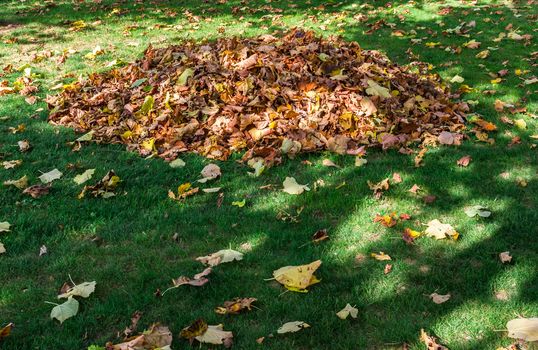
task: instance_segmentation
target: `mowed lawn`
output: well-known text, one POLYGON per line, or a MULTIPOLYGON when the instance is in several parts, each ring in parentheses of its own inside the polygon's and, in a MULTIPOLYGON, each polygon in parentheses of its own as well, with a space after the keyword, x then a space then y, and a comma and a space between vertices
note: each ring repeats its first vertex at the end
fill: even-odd
POLYGON ((0 255, 0 328, 13 321, 12 335, 0 341, 0 349, 85 349, 92 344, 118 343, 135 310, 143 313, 137 329, 141 332, 155 322, 168 326, 174 335, 173 350, 191 347, 178 333, 199 318, 233 332, 235 349, 426 349, 419 339, 422 328, 450 349, 491 350, 514 343, 504 330, 507 321, 519 316, 538 317, 538 165, 537 144, 538 82, 536 25, 538 6, 535 1, 286 1, 232 0, 210 1, 20 1, 6 0, 0 7, 0 69, 12 64, 14 71, 0 77, 12 84, 28 68, 39 89, 37 104, 30 105, 20 94, 0 95, 0 162, 21 159, 23 164, 13 169, 0 168, 0 182, 28 176, 31 185, 39 183, 38 176, 57 167, 64 175, 52 184, 51 193, 35 200, 13 186, 0 187, 0 222, 10 222, 12 231, 0 233, 6 252, 0 255), (238 162, 240 154, 223 163, 191 154, 181 156, 187 166, 174 169, 159 158, 145 159, 119 145, 86 144, 76 153, 67 143, 79 137, 72 130, 48 124, 45 97, 59 84, 139 58, 148 45, 161 46, 234 35, 250 36, 283 30, 296 26, 313 29, 322 35, 339 35, 358 42, 365 49, 379 50, 401 65, 418 60, 431 63, 431 74, 438 73, 473 106, 471 110, 499 128, 487 136, 495 142, 481 142, 473 134, 460 146, 442 146, 428 150, 421 167, 415 167, 414 156, 373 149, 368 150, 366 166, 354 167, 354 157, 327 153, 301 155, 269 170, 259 177, 248 176, 249 166, 238 162), (80 301, 79 314, 61 324, 48 316, 61 286, 71 278, 74 282, 97 281, 96 293, 80 301), (194 258, 229 248, 244 252, 244 260, 216 266, 204 287, 181 286, 158 298, 154 293, 172 286, 172 278, 195 275, 205 267, 194 258), (281 266, 306 264, 318 259, 323 261, 316 275, 322 280, 305 294, 288 292, 270 277, 281 266), (178 204, 167 197, 168 190, 200 178, 200 170, 209 163, 219 164, 223 174, 213 184, 224 189, 220 207, 217 193, 197 194, 178 204), (96 169, 91 185, 113 169, 122 181, 111 199, 76 198, 82 187, 72 180, 86 169, 96 169), (450 224, 461 234, 457 241, 420 237, 410 246, 401 238, 404 228, 422 231, 433 218, 450 224), (214 308, 235 297, 257 297, 256 310, 227 317, 214 312, 214 308), (378 182, 398 172, 403 181, 392 185, 381 199, 375 199, 366 181, 378 182), (412 218, 389 229, 373 221, 376 214, 407 213, 412 218), (296 196, 281 192, 282 182, 289 175, 312 190, 296 196), (277 335, 276 330, 287 321, 306 321, 311 327, 295 334, 277 335), (464 208, 480 204, 493 212, 489 218, 467 217, 464 208), (359 308, 358 319, 340 320, 335 314, 348 303, 359 308), (369 254, 382 251, 391 256, 392 272, 384 274, 386 261, 376 261, 369 254), (309 243, 313 232, 327 228, 330 239, 317 244, 309 243), (496 99, 518 107, 514 113, 494 109, 496 99), (428 296, 433 293, 452 295, 447 302, 437 305, 428 296), (16 142, 27 139, 34 149, 22 154, 16 142), (513 262, 503 265, 497 255, 509 250, 513 262), (457 166, 457 161, 468 154, 473 159, 467 167, 457 166), (472 40, 482 43, 478 50, 463 46, 472 40), (339 168, 322 166, 323 159, 331 159, 339 168), (91 58, 97 45, 105 52, 91 58), (417 194, 408 191, 416 184, 421 188, 417 194), (48 253, 39 257, 41 246, 46 246, 48 253), (436 196, 433 202, 424 201, 424 196, 436 196), (231 205, 245 199, 245 207, 231 205), (488 49, 487 58, 475 56, 488 49), (63 52, 66 62, 57 63, 63 52), (21 123, 26 129, 13 132, 21 123), (261 346, 255 340, 265 336, 261 346))

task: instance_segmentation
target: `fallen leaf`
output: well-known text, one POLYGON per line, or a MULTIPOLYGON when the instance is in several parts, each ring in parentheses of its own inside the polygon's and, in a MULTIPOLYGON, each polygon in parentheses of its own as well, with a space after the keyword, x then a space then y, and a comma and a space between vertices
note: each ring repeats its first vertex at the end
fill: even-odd
POLYGON ((293 333, 310 327, 310 325, 302 321, 291 321, 293 322, 288 322, 283 324, 277 331, 278 334, 293 333))
POLYGON ((129 338, 134 332, 136 329, 139 321, 143 313, 139 311, 135 311, 131 317, 131 323, 128 327, 127 326, 123 332, 125 339, 129 338))
POLYGON ((187 164, 181 159, 177 158, 169 163, 169 166, 173 168, 178 168, 183 167, 187 164))
POLYGON ((231 205, 236 206, 240 208, 244 207, 246 203, 246 200, 244 199, 240 201, 232 201, 231 205))
POLYGON ((392 270, 393 265, 391 264, 386 264, 384 268, 384 274, 387 274, 391 272, 392 270))
POLYGON ((79 305, 78 301, 71 296, 70 296, 67 301, 62 304, 57 305, 51 310, 50 317, 52 319, 57 319, 61 323, 70 318, 74 316, 78 313, 79 305))
POLYGON ((476 206, 466 207, 464 210, 465 214, 469 217, 473 217, 477 215, 485 218, 490 216, 491 215, 491 211, 487 210, 488 209, 480 205, 474 205, 476 206))
POLYGON ((44 173, 38 178, 43 182, 41 183, 47 184, 53 182, 53 181, 61 178, 63 174, 57 169, 54 169, 46 173, 44 173))
POLYGON ((325 240, 329 239, 329 236, 327 232, 327 229, 322 229, 317 231, 313 234, 313 235, 311 239, 313 243, 318 243, 325 240))
POLYGON ((402 179, 400 174, 398 173, 393 173, 393 174, 392 178, 393 182, 397 184, 402 182, 402 179))
POLYGON ((204 183, 210 180, 216 179, 217 177, 221 176, 221 172, 220 167, 215 164, 208 164, 208 165, 204 167, 202 171, 201 170, 202 179, 196 180, 199 182, 204 183))
POLYGON ((433 293, 429 295, 429 296, 435 304, 441 304, 447 301, 451 298, 451 294, 441 295, 437 293, 433 293))
POLYGON ((205 256, 196 258, 196 260, 201 262, 212 267, 224 263, 231 262, 235 260, 239 261, 243 259, 243 254, 237 251, 230 249, 224 249, 226 250, 221 250, 215 253, 205 256))
POLYGON ((444 131, 439 134, 438 139, 439 143, 445 145, 453 145, 455 141, 453 133, 445 131, 444 131))
POLYGON ((389 182, 389 178, 387 178, 377 183, 373 183, 368 180, 367 181, 368 187, 373 191, 374 197, 379 199, 382 196, 383 192, 388 190, 390 186, 389 182))
POLYGON ((28 185, 28 178, 25 174, 24 176, 16 180, 8 180, 3 182, 4 185, 6 186, 10 186, 10 185, 14 186, 19 189, 23 189, 27 187, 28 185))
POLYGON ((1 328, 0 329, 0 341, 4 338, 8 337, 9 336, 11 332, 14 327, 14 324, 12 323, 10 323, 5 326, 1 328))
POLYGON ((155 323, 149 329, 144 331, 142 334, 128 338, 126 342, 114 345, 110 343, 106 343, 106 350, 111 350, 171 350, 171 345, 173 338, 172 334, 168 327, 155 323))
POLYGON ((24 194, 28 194, 29 195, 33 198, 38 198, 49 193, 50 189, 50 184, 48 185, 41 185, 37 184, 39 185, 34 185, 27 188, 23 191, 24 194))
POLYGON ((95 290, 96 284, 95 280, 91 282, 84 282, 80 284, 76 285, 71 288, 65 293, 58 295, 58 298, 69 298, 75 296, 79 296, 84 298, 88 298, 95 290))
POLYGON ((5 246, 0 242, 0 254, 2 254, 6 252, 5 246))
POLYGON ((457 161, 457 165, 464 167, 467 167, 471 161, 472 160, 471 156, 467 155, 465 156, 464 156, 457 161))
POLYGON ((436 338, 428 335, 424 330, 425 329, 421 329, 420 340, 427 346, 427 350, 449 350, 448 348, 438 343, 436 338))
POLYGON ((525 341, 531 342, 538 341, 538 318, 517 318, 519 319, 514 319, 507 322, 506 327, 508 331, 508 335, 510 338, 521 339, 525 341))
POLYGON ((382 215, 376 214, 375 218, 374 218, 373 222, 378 222, 382 224, 384 226, 389 228, 395 226, 397 223, 397 217, 395 213, 390 214, 392 215, 382 215))
POLYGON ((6 170, 8 169, 12 169, 22 164, 22 160, 12 160, 10 161, 4 161, 3 160, 2 165, 6 170))
POLYGON ((454 240, 458 240, 459 234, 450 224, 442 224, 439 220, 435 219, 429 222, 428 221, 428 226, 425 232, 428 237, 433 237, 439 239, 450 238, 454 240))
POLYGON ((211 267, 207 267, 204 271, 193 276, 193 280, 185 276, 180 276, 180 277, 176 279, 172 279, 173 286, 166 290, 163 294, 167 292, 168 290, 176 288, 183 285, 189 285, 198 287, 202 286, 208 282, 209 282, 209 279, 205 277, 205 276, 209 275, 212 271, 211 267))
POLYGON ((182 337, 191 341, 196 337, 201 335, 205 333, 206 332, 208 328, 208 324, 202 319, 198 319, 195 321, 190 325, 181 330, 180 335, 182 337))
POLYGON ((365 159, 359 156, 358 156, 356 157, 355 158, 355 163, 354 163, 356 167, 360 167, 366 164, 367 164, 368 161, 365 159))
POLYGON ((10 232, 11 224, 7 222, 0 222, 0 233, 3 232, 10 232))
POLYGON ((412 193, 417 194, 417 193, 421 188, 416 184, 414 184, 408 191, 412 193))
POLYGON ((350 316, 355 319, 357 318, 358 314, 358 309, 352 306, 348 303, 343 309, 336 313, 336 314, 340 319, 344 320, 348 318, 350 316))
POLYGON ((227 348, 231 347, 233 343, 233 333, 229 331, 223 331, 223 324, 217 325, 209 325, 206 331, 201 335, 195 337, 195 339, 201 343, 215 344, 216 345, 223 344, 227 348))
POLYGON ((94 185, 90 186, 86 185, 78 196, 79 200, 80 199, 84 198, 87 191, 95 197, 108 198, 115 196, 114 190, 121 181, 120 177, 116 175, 112 169, 99 181, 94 185))
POLYGON ((332 160, 328 159, 323 159, 322 164, 323 166, 330 167, 334 167, 339 168, 339 166, 335 164, 332 160))
POLYGON ((286 178, 283 183, 283 191, 289 194, 296 195, 302 194, 305 190, 310 192, 310 188, 306 185, 302 185, 298 184, 294 177, 287 177, 286 178))
POLYGON ((375 259, 381 261, 385 261, 392 260, 390 256, 389 255, 384 253, 385 252, 380 252, 378 253, 373 253, 369 254, 375 259))
POLYGON ((32 148, 28 140, 22 140, 17 142, 19 149, 20 152, 27 152, 31 150, 32 148))
POLYGON ((289 291, 303 292, 307 292, 307 287, 320 282, 314 274, 321 264, 321 260, 318 260, 306 265, 294 266, 286 266, 274 271, 273 274, 274 279, 285 286, 289 291))
POLYGON ((73 180, 76 184, 80 185, 91 179, 95 171, 95 169, 88 169, 83 173, 75 176, 73 180))
POLYGON ((500 261, 504 264, 505 263, 510 263, 512 260, 512 256, 511 256, 509 251, 505 251, 500 253, 499 256, 500 261))
POLYGON ((215 312, 219 314, 238 314, 245 309, 249 311, 251 310, 252 306, 251 304, 258 300, 255 298, 236 298, 231 301, 225 301, 223 306, 216 307, 215 312))
POLYGON ((46 246, 44 245, 43 245, 40 247, 39 254, 40 257, 48 253, 48 250, 46 246))
POLYGON ((370 95, 383 97, 384 98, 388 98, 392 97, 388 89, 379 85, 379 84, 372 80, 368 79, 367 83, 369 87, 366 89, 366 93, 370 95))

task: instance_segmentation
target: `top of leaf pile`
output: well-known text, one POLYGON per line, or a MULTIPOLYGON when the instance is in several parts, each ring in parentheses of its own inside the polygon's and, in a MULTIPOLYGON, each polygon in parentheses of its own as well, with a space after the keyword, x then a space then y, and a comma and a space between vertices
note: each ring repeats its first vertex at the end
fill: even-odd
POLYGON ((164 48, 149 47, 140 61, 100 74, 92 74, 66 86, 62 92, 47 99, 51 111, 49 119, 52 123, 70 126, 81 132, 94 131, 93 140, 97 142, 122 143, 144 155, 155 153, 168 160, 175 159, 181 152, 192 151, 212 159, 226 159, 233 151, 247 150, 245 158, 262 157, 268 165, 280 162, 283 152, 293 157, 294 153, 328 150, 344 154, 355 154, 361 145, 381 145, 385 147, 400 147, 425 140, 444 131, 456 133, 463 129, 464 117, 469 108, 465 102, 453 103, 451 93, 436 75, 429 74, 418 62, 413 68, 395 65, 379 52, 364 50, 355 42, 348 42, 336 37, 318 37, 314 32, 295 29, 280 37, 265 35, 253 38, 222 38, 215 41, 198 43, 190 42, 164 48), (387 139, 392 140, 390 145, 384 144, 387 139))

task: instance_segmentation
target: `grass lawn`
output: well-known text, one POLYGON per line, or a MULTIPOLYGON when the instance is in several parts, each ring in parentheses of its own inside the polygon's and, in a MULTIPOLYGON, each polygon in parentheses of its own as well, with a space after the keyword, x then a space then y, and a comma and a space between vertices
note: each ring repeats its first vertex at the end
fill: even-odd
MULTIPOLYGON (((6 252, 0 256, 0 328, 13 321, 12 335, 0 341, 0 349, 86 349, 89 345, 122 342, 120 337, 135 310, 143 313, 137 330, 141 331, 157 321, 169 327, 174 335, 173 349, 189 348, 188 342, 179 338, 179 331, 200 317, 233 332, 235 349, 404 349, 426 349, 419 339, 421 327, 451 349, 494 349, 514 343, 503 331, 507 321, 518 316, 538 317, 538 168, 537 141, 538 85, 523 82, 537 76, 538 6, 535 1, 321 1, 317 0, 127 1, 23 1, 5 0, 0 8, 0 66, 31 67, 39 88, 39 102, 31 106, 18 94, 0 96, 0 161, 21 159, 23 164, 13 169, 0 169, 0 182, 27 176, 33 185, 41 174, 57 167, 65 175, 53 183, 50 194, 34 200, 13 186, 0 187, 0 221, 12 223, 11 232, 0 233, 6 252), (187 166, 174 169, 160 159, 145 159, 119 145, 87 144, 77 153, 65 144, 79 137, 70 129, 48 125, 45 98, 54 86, 90 72, 106 70, 110 62, 130 62, 140 57, 147 45, 163 46, 191 39, 257 35, 295 26, 311 28, 324 35, 336 34, 358 42, 365 49, 380 50, 400 65, 423 60, 448 82, 458 74, 472 90, 461 97, 474 103, 473 111, 499 127, 489 135, 496 143, 479 142, 473 134, 461 146, 432 148, 426 155, 422 167, 414 167, 413 156, 392 151, 368 150, 366 166, 355 167, 353 157, 330 154, 302 155, 253 178, 247 165, 236 162, 240 155, 219 164, 223 176, 213 183, 225 189, 221 207, 217 205, 217 194, 198 194, 179 204, 167 198, 167 190, 199 178, 201 169, 212 161, 190 153, 182 156, 187 166), (170 287, 172 278, 195 275, 204 267, 194 259, 228 247, 245 253, 243 261, 217 266, 204 287, 182 286, 157 299, 153 292, 170 287), (95 293, 81 302, 78 315, 60 324, 48 316, 59 289, 70 275, 75 282, 98 281, 95 293), (288 292, 275 281, 263 281, 281 266, 306 264, 318 259, 324 262, 316 274, 322 281, 305 294, 288 292), (112 199, 76 198, 82 188, 71 179, 88 168, 96 168, 91 184, 113 169, 122 181, 112 199), (457 241, 421 237, 411 246, 400 238, 405 226, 420 231, 433 218, 453 225, 461 235, 457 241), (258 309, 234 317, 215 314, 214 308, 235 297, 256 297, 258 309), (380 200, 375 199, 366 181, 378 182, 398 172, 404 181, 391 187, 380 200), (407 213, 413 218, 388 229, 372 221, 376 214, 407 213), (313 189, 296 197, 280 191, 286 175, 313 189), (313 327, 294 334, 276 335, 276 330, 285 322, 301 320, 313 327), (479 204, 493 211, 490 218, 468 218, 463 208, 479 204), (342 321, 334 315, 348 303, 360 309, 358 319, 342 321), (527 108, 514 114, 494 110, 495 99, 527 108), (392 272, 384 274, 385 263, 369 257, 380 250, 392 256, 392 272), (307 244, 314 232, 325 227, 331 239, 317 244, 307 244), (432 293, 452 294, 447 302, 437 305, 427 297, 432 293), (514 31, 535 36, 530 41, 498 36, 514 31), (20 154, 16 142, 27 138, 34 150, 20 154), (514 261, 502 265, 497 254, 509 250, 514 261), (106 52, 93 59, 84 57, 98 45, 106 52), (473 158, 467 168, 455 164, 465 154, 473 158), (500 121, 524 119, 526 129, 500 121), (482 43, 479 49, 461 47, 472 39, 482 43), (71 31, 73 21, 83 21, 87 26, 78 31, 71 31), (489 74, 509 70, 499 83, 489 74), (325 157, 335 162, 340 168, 322 166, 325 157), (25 123, 25 131, 14 133, 8 129, 25 123), (59 55, 70 50, 64 63, 56 63, 59 55), (481 59, 474 56, 488 48, 490 56, 481 59), (424 203, 424 195, 436 195, 434 203, 424 203), (417 195, 407 191, 416 183, 421 189, 417 195), (324 187, 312 188, 318 178, 326 182, 324 187), (40 246, 45 245, 49 253, 39 257, 40 246), (245 199, 242 209, 230 203, 245 199), (261 346, 254 340, 266 336, 261 346), (509 145, 519 135, 521 142, 509 145)), ((13 82, 24 73, 16 70, 0 78, 13 82)))

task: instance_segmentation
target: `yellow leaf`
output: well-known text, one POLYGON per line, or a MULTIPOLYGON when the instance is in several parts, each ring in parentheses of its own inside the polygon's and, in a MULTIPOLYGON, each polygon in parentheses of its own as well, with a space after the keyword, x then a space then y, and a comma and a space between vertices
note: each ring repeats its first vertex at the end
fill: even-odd
POLYGON ((318 268, 319 268, 321 264, 321 260, 318 260, 306 265, 294 266, 286 266, 274 271, 273 275, 276 280, 290 290, 295 291, 300 291, 302 292, 306 290, 306 288, 320 281, 313 275, 318 268))
POLYGON ((350 316, 355 319, 357 318, 358 313, 358 309, 352 306, 348 303, 342 310, 335 314, 341 319, 344 320, 348 318, 348 316, 350 316))
POLYGON ((244 199, 241 201, 233 201, 231 204, 234 206, 236 206, 240 208, 244 207, 246 203, 246 200, 244 199))
POLYGON ((153 151, 155 148, 155 140, 153 137, 142 142, 141 147, 145 150, 149 151, 153 151))
POLYGON ((385 261, 392 260, 390 256, 389 255, 384 253, 385 252, 380 252, 378 253, 371 253, 371 256, 377 260, 381 261, 385 261))
POLYGON ((526 124, 525 120, 521 119, 518 119, 514 121, 514 124, 520 129, 525 130, 527 128, 527 124, 526 124))

